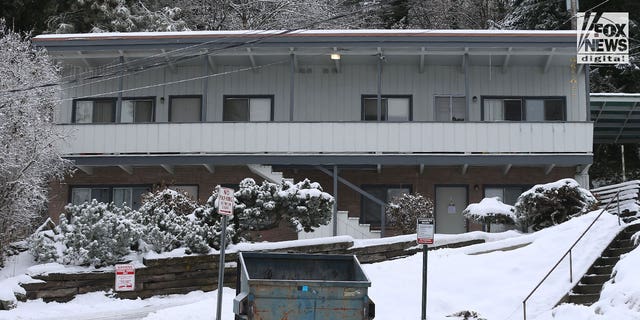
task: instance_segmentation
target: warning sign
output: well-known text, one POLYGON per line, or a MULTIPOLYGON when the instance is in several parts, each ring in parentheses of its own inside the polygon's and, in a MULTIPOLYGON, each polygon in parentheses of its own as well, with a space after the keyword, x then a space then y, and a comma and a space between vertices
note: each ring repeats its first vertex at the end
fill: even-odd
POLYGON ((116 276, 115 274, 115 291, 135 291, 135 269, 133 265, 129 264, 117 264, 115 267, 116 276))
POLYGON ((417 225, 417 244, 434 244, 434 218, 418 218, 417 225))
POLYGON ((230 188, 220 187, 219 192, 217 199, 218 203, 218 213, 222 215, 233 215, 234 199, 234 190, 230 188))

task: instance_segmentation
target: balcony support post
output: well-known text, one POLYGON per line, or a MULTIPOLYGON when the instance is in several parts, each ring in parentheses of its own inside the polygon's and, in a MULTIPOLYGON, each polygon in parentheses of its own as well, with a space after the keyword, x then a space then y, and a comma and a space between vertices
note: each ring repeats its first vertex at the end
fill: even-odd
POLYGON ((377 69, 377 121, 382 121, 382 99, 381 95, 382 83, 381 72, 382 74, 382 62, 384 58, 381 53, 380 48, 378 48, 379 52, 378 54, 377 69))
POLYGON ((290 96, 289 117, 289 121, 293 123, 294 117, 294 106, 295 90, 294 92, 295 84, 295 56, 292 51, 290 55, 290 96))
POLYGON ((464 88, 465 92, 466 108, 466 115, 465 117, 466 121, 470 121, 470 110, 471 112, 470 105, 470 90, 469 67, 469 54, 465 53, 463 57, 464 77, 464 88))
MULTIPOLYGON (((122 109, 123 87, 124 72, 124 68, 121 68, 119 73, 118 82, 118 92, 117 97, 115 117, 116 117, 115 122, 119 122, 120 117, 122 109)), ((119 59, 120 65, 124 65, 125 61, 124 60, 124 56, 120 54, 119 59)))
POLYGON ((207 118, 207 113, 208 89, 209 79, 208 75, 210 75, 210 65, 208 61, 207 55, 203 55, 202 60, 203 68, 205 77, 202 80, 202 95, 201 118, 202 122, 206 122, 207 118))

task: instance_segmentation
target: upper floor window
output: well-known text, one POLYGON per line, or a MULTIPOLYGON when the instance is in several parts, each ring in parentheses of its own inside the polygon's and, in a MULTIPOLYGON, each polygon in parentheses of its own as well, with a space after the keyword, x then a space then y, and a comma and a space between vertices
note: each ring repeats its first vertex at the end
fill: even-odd
POLYGON ((483 120, 490 121, 566 121, 566 114, 565 97, 483 97, 483 120))
POLYGON ((466 98, 463 96, 435 96, 434 102, 435 110, 435 121, 464 121, 466 113, 466 98))
MULTIPOLYGON (((383 95, 381 98, 381 108, 380 121, 412 121, 412 96, 408 95, 403 96, 387 95, 383 95)), ((378 121, 378 100, 376 95, 362 95, 362 120, 369 121, 378 121)))
POLYGON ((169 96, 169 122, 201 122, 202 96, 198 95, 196 96, 169 96))
POLYGON ((120 122, 125 123, 131 123, 154 122, 154 97, 148 98, 125 98, 122 102, 120 117, 120 122))
POLYGON ((223 121, 273 121, 273 106, 274 96, 225 96, 223 99, 223 121))
POLYGON ((90 99, 74 100, 72 115, 73 122, 78 123, 104 123, 115 122, 116 100, 115 98, 102 98, 98 99, 90 99))

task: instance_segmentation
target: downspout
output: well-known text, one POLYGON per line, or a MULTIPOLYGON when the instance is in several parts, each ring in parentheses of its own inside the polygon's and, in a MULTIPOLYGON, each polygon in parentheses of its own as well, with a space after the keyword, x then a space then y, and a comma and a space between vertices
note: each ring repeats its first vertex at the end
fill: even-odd
MULTIPOLYGON (((122 105, 123 93, 123 88, 124 70, 121 69, 118 82, 118 93, 116 107, 115 117, 114 122, 121 122, 119 121, 121 114, 122 105)), ((124 55, 120 55, 119 60, 120 65, 123 66, 125 65, 124 59, 124 55)))
POLYGON ((201 119, 202 123, 207 121, 208 91, 209 78, 208 76, 210 73, 209 64, 207 61, 207 56, 205 55, 202 60, 203 62, 203 68, 205 75, 204 79, 202 81, 202 98, 201 115, 201 119))
POLYGON ((337 236, 338 234, 338 229, 337 231, 338 225, 337 217, 338 207, 338 169, 337 165, 333 165, 333 195, 334 199, 333 212, 333 236, 337 236))

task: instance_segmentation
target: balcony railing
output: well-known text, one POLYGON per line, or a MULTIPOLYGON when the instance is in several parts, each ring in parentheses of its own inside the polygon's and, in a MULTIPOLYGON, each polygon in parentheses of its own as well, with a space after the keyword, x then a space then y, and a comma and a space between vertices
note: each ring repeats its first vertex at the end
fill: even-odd
POLYGON ((589 122, 390 122, 260 122, 216 123, 156 123, 134 124, 82 124, 60 125, 71 137, 59 146, 65 154, 121 154, 144 153, 156 154, 171 153, 366 153, 371 152, 390 153, 592 153, 593 124, 589 122))

